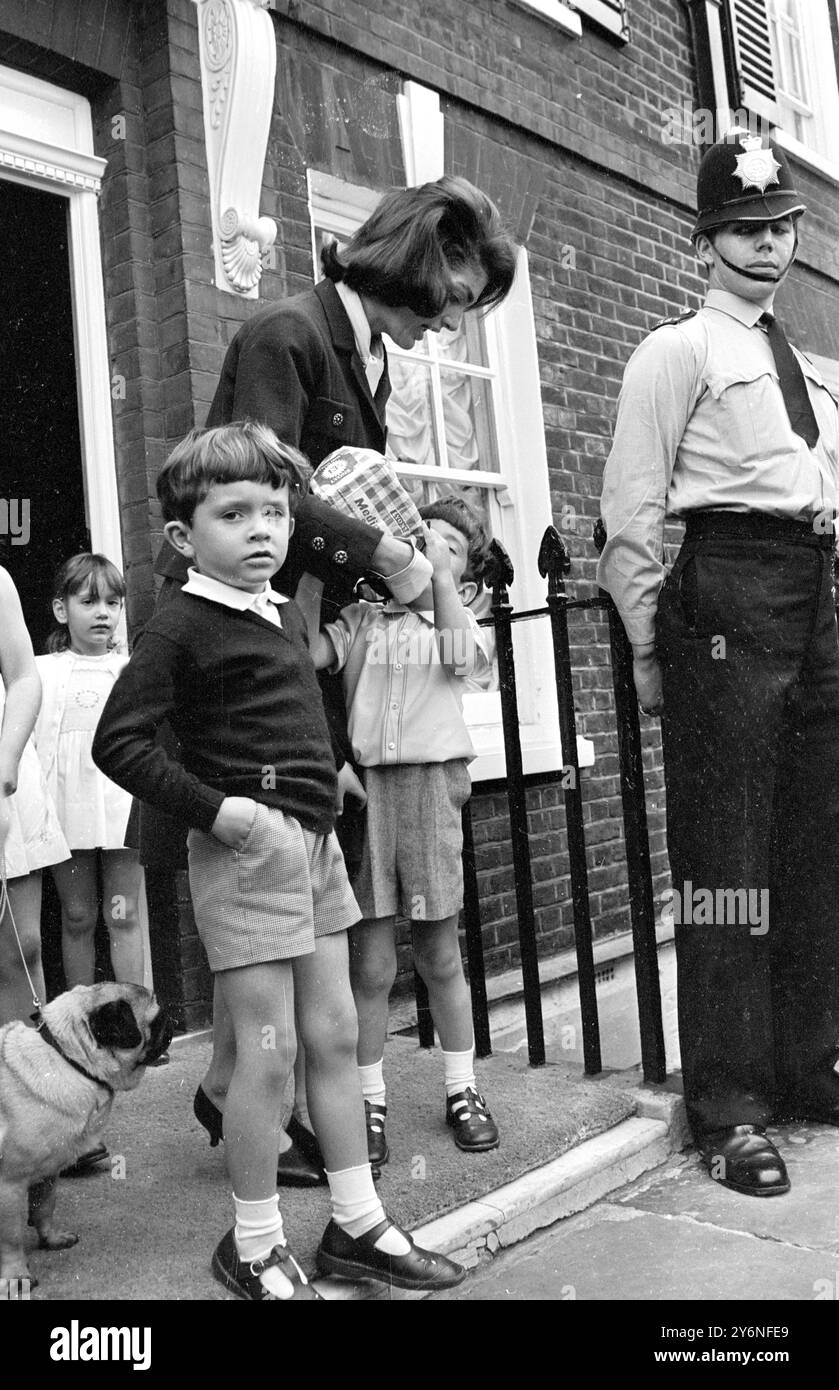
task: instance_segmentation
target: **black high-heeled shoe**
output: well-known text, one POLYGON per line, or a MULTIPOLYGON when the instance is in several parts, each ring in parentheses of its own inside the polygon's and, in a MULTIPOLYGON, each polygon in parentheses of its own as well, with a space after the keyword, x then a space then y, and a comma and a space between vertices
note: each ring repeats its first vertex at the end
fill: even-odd
POLYGON ((209 1134, 211 1147, 216 1147, 223 1138, 223 1117, 222 1113, 205 1092, 203 1087, 199 1085, 193 1101, 193 1110, 196 1118, 209 1134))

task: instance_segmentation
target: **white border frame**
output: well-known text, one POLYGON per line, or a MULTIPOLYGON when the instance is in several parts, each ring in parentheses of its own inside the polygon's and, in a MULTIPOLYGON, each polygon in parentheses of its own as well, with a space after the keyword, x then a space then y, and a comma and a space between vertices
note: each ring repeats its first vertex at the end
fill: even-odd
POLYGON ((85 98, 21 72, 0 66, 0 178, 26 183, 65 197, 68 201, 70 268, 84 495, 92 547, 124 568, 112 416, 111 375, 107 337, 97 195, 107 163, 94 154, 90 104, 85 98))

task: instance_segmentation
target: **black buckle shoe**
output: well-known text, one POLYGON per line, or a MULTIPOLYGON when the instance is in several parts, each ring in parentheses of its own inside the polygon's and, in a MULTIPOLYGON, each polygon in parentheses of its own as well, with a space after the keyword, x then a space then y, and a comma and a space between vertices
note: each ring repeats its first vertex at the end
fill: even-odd
POLYGON ((446 1124, 454 1129, 455 1144, 461 1150, 467 1152, 485 1152, 497 1148, 500 1142, 497 1128, 482 1096, 473 1086, 446 1098, 446 1124))
POLYGON ((743 1194, 763 1197, 784 1194, 790 1190, 790 1183, 784 1161, 761 1127, 750 1125, 736 1125, 703 1135, 698 1143, 702 1159, 711 1177, 721 1185, 743 1194))
POLYGON ((211 1147, 216 1147, 223 1138, 223 1117, 222 1113, 199 1084, 193 1100, 193 1111, 196 1118, 208 1133, 211 1147))
POLYGON ((387 1218, 357 1238, 350 1237, 332 1219, 328 1224, 317 1251, 317 1265, 321 1272, 352 1280, 369 1279, 400 1288, 415 1290, 442 1290, 459 1284, 466 1277, 466 1269, 442 1255, 428 1251, 416 1245, 409 1234, 387 1218), (376 1248, 375 1243, 392 1226, 410 1241, 410 1250, 402 1255, 392 1255, 376 1248))
POLYGON ((273 1247, 269 1255, 262 1259, 253 1261, 241 1261, 238 1255, 232 1228, 218 1245, 212 1259, 212 1270, 214 1277, 239 1299, 254 1301, 297 1301, 310 1300, 325 1301, 311 1285, 297 1262, 286 1248, 279 1245, 273 1247), (290 1299, 284 1300, 271 1293, 260 1280, 259 1276, 266 1268, 277 1266, 293 1286, 294 1291, 290 1299))
POLYGON ((311 1188, 327 1185, 327 1180, 324 1170, 313 1165, 294 1142, 290 1148, 279 1154, 277 1168, 277 1186, 311 1188))
POLYGON ((389 1148, 385 1133, 385 1122, 387 1114, 387 1105, 377 1102, 370 1102, 365 1099, 364 1103, 367 1134, 368 1156, 371 1165, 377 1169, 389 1161, 389 1148))
POLYGON ((325 1167, 323 1156, 318 1140, 315 1135, 292 1114, 285 1127, 285 1131, 293 1144, 312 1166, 324 1173, 325 1167))

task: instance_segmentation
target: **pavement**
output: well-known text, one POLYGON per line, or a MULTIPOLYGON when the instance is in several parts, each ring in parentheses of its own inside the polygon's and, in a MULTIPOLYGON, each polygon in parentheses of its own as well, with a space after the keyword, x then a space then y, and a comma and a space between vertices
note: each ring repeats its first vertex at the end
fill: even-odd
MULTIPOLYGON (((496 1253, 549 1224, 577 1212, 666 1158, 682 1143, 679 1096, 643 1088, 631 1072, 587 1078, 559 1052, 542 1068, 530 1068, 523 1054, 496 1054, 478 1064, 478 1081, 489 1100, 503 1139, 498 1151, 480 1156, 459 1153, 445 1124, 440 1052, 419 1049, 414 1038, 390 1037, 387 1058, 391 1160, 383 1170, 379 1193, 391 1216, 413 1231, 418 1242, 449 1254, 475 1270, 496 1253)), ((31 1301, 228 1301, 231 1297, 210 1275, 211 1250, 233 1222, 222 1146, 213 1149, 192 1115, 192 1098, 207 1066, 211 1042, 206 1034, 174 1041, 169 1065, 148 1070, 137 1092, 117 1097, 104 1135, 111 1158, 89 1174, 59 1183, 57 1224, 80 1234, 79 1244, 65 1251, 31 1251, 30 1268, 40 1282, 31 1301)), ((317 1243, 330 1215, 326 1188, 305 1191, 282 1189, 281 1200, 289 1246, 308 1273, 314 1274, 317 1243)), ((416 1298, 372 1284, 350 1285, 329 1278, 318 1285, 327 1299, 416 1298)))
MULTIPOLYGON (((483 1264, 465 1284, 434 1299, 465 1301, 499 1301, 692 1302, 775 1303, 836 1301, 839 1297, 839 1207, 835 1195, 839 1170, 839 1134, 830 1127, 801 1124, 768 1130, 787 1164, 792 1186, 789 1194, 761 1200, 734 1193, 709 1180, 694 1151, 678 1154, 571 1219, 483 1264)), ((709 1310, 706 1322, 724 1316, 709 1310)))
MULTIPOLYGON (((675 1079, 662 1087, 645 1087, 634 1070, 589 1079, 551 1050, 546 1067, 532 1069, 521 1054, 499 1054, 479 1063, 479 1082, 490 1098, 503 1138, 495 1154, 471 1156, 458 1153, 442 1120, 439 1052, 420 1050, 412 1039, 392 1037, 387 1046, 393 1105, 387 1129, 393 1153, 379 1188, 387 1209, 423 1243, 466 1264, 470 1277, 455 1290, 432 1296, 319 1278, 317 1286, 327 1300, 625 1303, 637 1332, 640 1303, 658 1323, 667 1305, 752 1303, 769 1321, 772 1302, 816 1304, 839 1299, 839 1209, 834 1196, 839 1164, 839 1135, 828 1127, 800 1124, 769 1131, 785 1158, 793 1184, 790 1194, 757 1202, 711 1183, 687 1141, 683 1103, 675 1079)), ((210 1277, 211 1250, 232 1221, 222 1145, 212 1151, 190 1108, 209 1056, 208 1035, 175 1039, 169 1066, 149 1070, 138 1091, 117 1099, 106 1133, 111 1159, 87 1175, 59 1184, 58 1225, 80 1232, 80 1243, 68 1251, 31 1251, 32 1273, 41 1281, 30 1301, 164 1304, 235 1301, 210 1277)), ((290 1245, 308 1273, 315 1274, 315 1248, 329 1215, 328 1192, 283 1190, 282 1207, 290 1245)))

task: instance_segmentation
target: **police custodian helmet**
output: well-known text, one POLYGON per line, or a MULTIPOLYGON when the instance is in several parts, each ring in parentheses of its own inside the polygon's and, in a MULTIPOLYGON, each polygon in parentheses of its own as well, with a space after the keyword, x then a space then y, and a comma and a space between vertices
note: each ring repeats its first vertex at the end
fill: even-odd
POLYGON ((765 222, 784 217, 801 215, 806 209, 794 187, 791 173, 783 152, 772 141, 763 142, 759 136, 733 130, 729 135, 709 148, 703 156, 698 175, 697 190, 698 216, 690 238, 695 239, 700 233, 733 221, 765 222))

